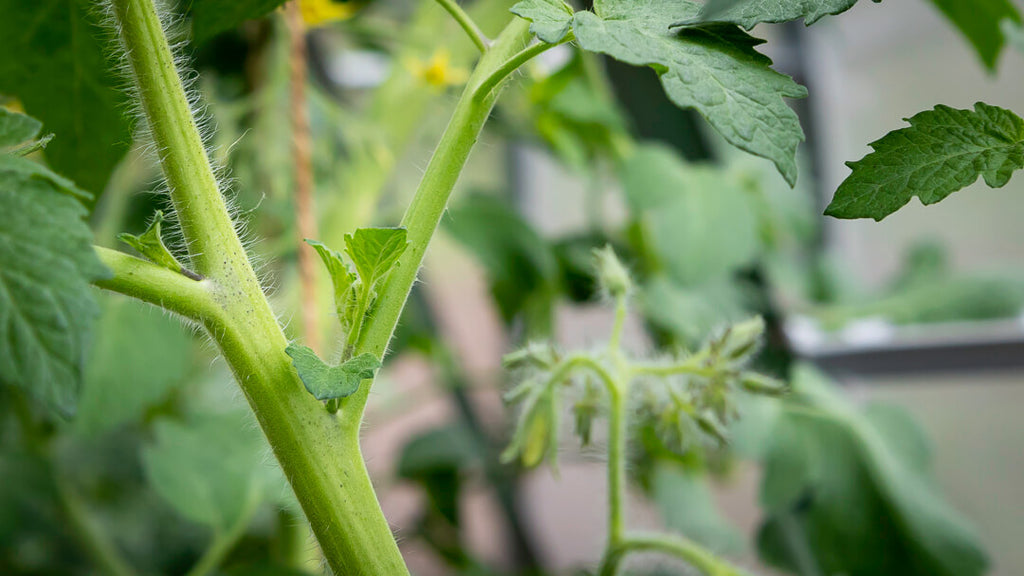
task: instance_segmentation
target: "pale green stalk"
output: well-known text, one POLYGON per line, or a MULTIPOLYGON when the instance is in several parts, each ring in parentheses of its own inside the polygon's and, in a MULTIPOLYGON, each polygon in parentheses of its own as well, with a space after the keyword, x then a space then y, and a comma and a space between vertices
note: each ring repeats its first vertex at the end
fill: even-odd
MULTIPOLYGON (((368 317, 355 351, 356 355, 368 352, 380 357, 384 355, 409 293, 415 280, 426 250, 446 207, 448 199, 494 105, 500 91, 496 83, 483 94, 480 85, 497 71, 506 69, 505 63, 526 46, 531 37, 528 21, 516 18, 503 31, 477 65, 469 80, 401 223, 406 228, 409 245, 382 287, 372 314, 368 317)), ((357 392, 343 402, 344 424, 353 434, 358 430, 371 386, 364 383, 357 392)))
POLYGON ((116 290, 122 288, 150 302, 173 305, 207 328, 238 380, 335 573, 358 576, 408 574, 389 527, 380 510, 358 446, 358 436, 344 427, 304 388, 284 351, 287 341, 258 283, 216 182, 152 0, 112 0, 114 14, 146 119, 151 129, 177 214, 196 269, 205 276, 201 293, 192 286, 173 281, 151 268, 103 253, 115 276, 105 286, 116 290), (193 294, 204 294, 200 305, 187 303, 193 294))
POLYGON ((695 543, 680 536, 663 534, 638 534, 628 535, 616 545, 607 549, 599 571, 599 576, 615 576, 622 562, 628 554, 639 552, 657 552, 680 559, 696 569, 706 576, 741 576, 742 572, 721 560, 704 548, 695 543))

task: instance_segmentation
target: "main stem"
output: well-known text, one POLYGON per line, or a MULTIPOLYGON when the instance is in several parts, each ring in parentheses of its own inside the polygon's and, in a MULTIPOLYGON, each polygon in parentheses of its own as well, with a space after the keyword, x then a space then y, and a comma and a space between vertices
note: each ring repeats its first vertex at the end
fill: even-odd
POLYGON ((357 576, 399 575, 408 573, 377 500, 359 450, 357 428, 343 427, 303 386, 284 351, 287 342, 254 273, 217 185, 152 0, 111 0, 124 49, 138 89, 141 104, 152 132, 195 268, 208 278, 196 285, 162 284, 154 268, 108 254, 104 261, 111 265, 115 279, 106 284, 108 288, 131 290, 135 296, 156 303, 170 300, 181 303, 182 311, 207 328, 233 371, 306 515, 334 573, 357 576), (202 296, 202 305, 190 308, 188 300, 172 294, 177 287, 202 296))
MULTIPOLYGON (((355 351, 356 355, 368 352, 382 358, 385 352, 413 284, 427 248, 445 209, 450 195, 491 111, 500 92, 500 83, 482 92, 480 86, 528 44, 531 37, 528 21, 516 17, 502 32, 476 66, 462 94, 451 119, 427 167, 423 177, 401 223, 408 231, 408 246, 381 290, 372 314, 364 326, 355 351)), ((343 402, 344 424, 354 434, 358 429, 371 386, 365 384, 343 402)))

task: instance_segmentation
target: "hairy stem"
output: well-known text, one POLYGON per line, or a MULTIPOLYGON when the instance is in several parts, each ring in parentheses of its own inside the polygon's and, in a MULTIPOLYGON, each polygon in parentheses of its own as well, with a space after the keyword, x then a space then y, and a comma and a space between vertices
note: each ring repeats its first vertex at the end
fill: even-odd
MULTIPOLYGON (((502 67, 506 60, 522 49, 530 39, 529 21, 516 18, 503 31, 480 61, 470 78, 450 121, 428 165, 418 188, 402 220, 402 225, 407 228, 409 245, 400 259, 398 267, 391 272, 381 290, 373 312, 363 329, 355 351, 356 355, 367 352, 383 357, 415 279, 426 250, 446 207, 448 199, 495 103, 499 90, 490 88, 485 95, 480 95, 480 83, 502 67)), ((346 413, 345 424, 354 432, 358 429, 370 386, 364 384, 357 392, 345 400, 342 410, 346 413)))
POLYGON ((458 23, 481 53, 486 53, 490 44, 490 42, 472 19, 458 4, 455 0, 436 0, 458 23))
POLYGON ((377 500, 359 450, 358 435, 351 427, 344 427, 304 387, 284 351, 287 342, 254 273, 214 178, 152 0, 112 0, 120 35, 138 88, 142 107, 154 135, 179 219, 197 269, 209 279, 199 283, 207 287, 209 298, 196 308, 173 291, 186 288, 179 281, 165 292, 154 271, 109 255, 109 259, 137 272, 134 279, 115 272, 114 280, 106 281, 104 287, 146 297, 151 303, 171 303, 185 312, 193 312, 217 344, 249 402, 306 515, 334 573, 357 576, 400 575, 408 573, 377 500))
POLYGON ((479 98, 490 97, 493 90, 511 74, 517 70, 524 64, 546 51, 556 46, 574 40, 574 35, 570 32, 564 39, 557 44, 552 44, 538 41, 509 56, 503 63, 482 80, 476 92, 479 98))

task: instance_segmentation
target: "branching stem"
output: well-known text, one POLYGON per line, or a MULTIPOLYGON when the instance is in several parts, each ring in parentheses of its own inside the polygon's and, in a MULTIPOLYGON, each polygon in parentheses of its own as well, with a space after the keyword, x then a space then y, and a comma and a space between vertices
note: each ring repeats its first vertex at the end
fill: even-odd
POLYGON ((574 40, 574 35, 570 32, 564 39, 557 44, 552 44, 539 41, 527 46, 511 56, 483 80, 476 89, 476 97, 482 99, 490 96, 495 87, 523 65, 537 56, 550 49, 561 44, 574 40))
POLYGON ((623 560, 631 553, 649 551, 662 553, 682 560, 706 576, 741 576, 741 572, 734 567, 720 559, 703 547, 683 537, 674 535, 637 533, 628 535, 615 545, 607 549, 599 571, 599 576, 615 576, 623 560))

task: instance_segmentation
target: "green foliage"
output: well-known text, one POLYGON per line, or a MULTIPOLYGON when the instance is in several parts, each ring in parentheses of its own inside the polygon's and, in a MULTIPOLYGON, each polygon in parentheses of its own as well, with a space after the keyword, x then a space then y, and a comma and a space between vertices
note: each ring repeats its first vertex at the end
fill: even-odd
POLYGON ((973 111, 955 109, 941 105, 930 111, 921 112, 908 119, 910 127, 897 130, 870 144, 874 151, 860 161, 847 163, 853 171, 840 186, 825 213, 838 218, 872 218, 879 221, 908 203, 916 195, 924 205, 930 205, 973 183, 981 176, 989 187, 999 188, 1006 184, 1014 172, 1024 166, 1024 121, 1011 111, 978 102, 973 111))
POLYGON ((142 234, 137 236, 126 233, 119 234, 118 239, 127 244, 151 261, 165 268, 178 272, 185 270, 177 260, 164 245, 161 234, 161 225, 164 220, 163 212, 158 210, 155 214, 153 219, 147 228, 142 234))
POLYGON ((244 21, 261 17, 269 13, 283 4, 286 0, 194 0, 191 4, 192 26, 192 39, 197 44, 202 44, 216 35, 239 26, 244 21))
POLYGON ((574 9, 561 0, 524 0, 514 5, 511 9, 513 13, 532 22, 530 29, 541 41, 553 44, 560 42, 571 30, 574 9))
POLYGON ((511 206, 492 196, 474 194, 460 201, 449 210, 443 222, 444 229, 473 254, 486 270, 494 297, 503 318, 508 322, 527 308, 549 306, 558 282, 558 264, 550 246, 511 206))
POLYGON ((349 359, 336 366, 331 366, 325 363, 309 347, 292 344, 284 350, 292 359, 300 378, 308 391, 319 400, 330 400, 349 396, 356 391, 363 380, 372 378, 381 365, 380 360, 368 352, 349 359))
POLYGON ((127 150, 130 140, 128 119, 124 113, 125 97, 111 68, 105 49, 106 34, 98 24, 95 4, 88 0, 43 0, 29 4, 16 0, 2 0, 0 4, 0 12, 6 15, 0 23, 0 48, 7 57, 0 59, 0 93, 16 97, 28 113, 40 119, 58 137, 47 147, 46 156, 51 166, 97 196, 102 193, 113 168, 127 150))
POLYGON ((743 549, 743 538, 739 530, 721 515, 720 511, 716 508, 708 477, 701 471, 691 471, 676 463, 665 461, 656 463, 651 476, 651 495, 662 516, 666 526, 715 550, 723 552, 737 552, 743 549))
POLYGON ((595 13, 579 12, 575 15, 573 28, 580 45, 587 50, 604 53, 629 64, 651 66, 657 71, 668 96, 679 107, 696 109, 732 145, 772 161, 791 186, 797 178, 796 149, 804 137, 796 115, 783 99, 806 97, 806 90, 790 78, 771 69, 771 61, 753 48, 762 42, 731 25, 718 25, 673 31, 669 29, 674 23, 696 18, 701 4, 687 0, 645 0, 641 2, 621 0, 606 0, 595 4, 595 13))
MULTIPOLYGON (((737 24, 749 30, 759 23, 777 23, 795 20, 802 18, 808 26, 825 16, 838 14, 846 11, 856 4, 857 0, 707 0, 696 18, 678 24, 685 25, 712 22, 725 22, 737 24)), ((882 0, 872 0, 877 3, 882 0)))
POLYGON ((406 241, 407 233, 404 228, 363 228, 345 236, 346 254, 354 266, 354 273, 342 255, 318 241, 306 240, 320 256, 332 279, 336 312, 343 329, 348 335, 348 348, 352 347, 360 332, 364 318, 369 311, 376 297, 376 290, 395 266, 408 245, 406 241))
POLYGON ((184 517, 222 533, 250 519, 257 506, 270 495, 270 489, 274 486, 275 470, 264 462, 262 452, 265 448, 260 433, 246 415, 238 412, 200 416, 185 424, 164 419, 155 424, 155 443, 144 450, 143 461, 147 477, 156 492, 184 517))
POLYGON ((346 252, 354 265, 361 283, 368 289, 372 290, 380 283, 396 264, 398 260, 408 245, 406 238, 407 234, 405 228, 363 228, 358 230, 353 234, 345 236, 346 252))
POLYGON ((758 537, 762 556, 781 567, 795 570, 811 561, 823 573, 842 573, 854 576, 921 575, 970 576, 984 573, 988 563, 974 531, 939 495, 931 476, 928 444, 922 433, 906 414, 889 406, 870 406, 862 411, 849 406, 822 375, 805 366, 797 370, 793 378, 794 399, 784 410, 771 434, 772 444, 766 457, 761 499, 769 518, 758 537), (805 559, 792 543, 803 541, 813 556, 805 559))
MULTIPOLYGON (((27 159, 0 154, 0 320, 0 383, 22 387, 32 396, 61 415, 69 416, 74 412, 83 376, 84 359, 98 310, 89 283, 108 275, 91 248, 91 233, 83 219, 87 212, 79 199, 88 196, 68 181, 27 159)), ((0 118, 0 133, 34 136, 31 123, 18 115, 6 114, 0 118)))
POLYGON ((696 285, 731 272, 753 261, 761 247, 758 232, 758 215, 753 201, 755 197, 744 190, 724 172, 707 166, 685 165, 676 152, 659 145, 640 146, 625 163, 622 172, 623 189, 632 211, 646 226, 649 242, 665 270, 681 285, 696 285))
POLYGON ((127 423, 141 421, 147 410, 167 397, 170 391, 187 377, 191 368, 192 341, 180 324, 150 306, 122 298, 112 296, 102 299, 102 313, 88 359, 80 402, 73 424, 75 430, 87 436, 96 436, 113 430, 127 423))
POLYGON ((973 46, 986 68, 993 70, 1006 40, 1001 29, 1002 22, 1007 21, 1021 23, 1021 15, 1011 0, 931 0, 960 31, 973 46))
POLYGON ((32 117, 10 111, 0 106, 0 150, 16 147, 36 137, 42 128, 42 123, 32 117))

